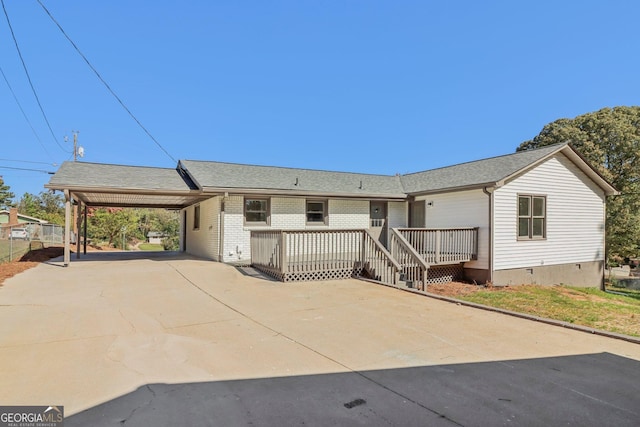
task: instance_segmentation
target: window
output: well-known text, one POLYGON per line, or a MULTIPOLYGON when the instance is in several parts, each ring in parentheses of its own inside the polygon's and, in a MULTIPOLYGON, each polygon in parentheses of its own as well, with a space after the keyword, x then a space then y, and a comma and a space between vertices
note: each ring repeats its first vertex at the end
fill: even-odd
POLYGON ((312 225, 316 224, 318 225, 326 223, 326 201, 318 200, 306 200, 306 223, 312 225))
POLYGON ((518 197, 518 239, 526 240, 527 239, 542 239, 546 238, 546 196, 520 195, 518 197))
POLYGON ((245 224, 256 224, 269 225, 269 199, 245 199, 245 224))
POLYGON ((199 230, 200 226, 200 205, 196 205, 194 208, 193 225, 193 229, 195 230, 199 230))

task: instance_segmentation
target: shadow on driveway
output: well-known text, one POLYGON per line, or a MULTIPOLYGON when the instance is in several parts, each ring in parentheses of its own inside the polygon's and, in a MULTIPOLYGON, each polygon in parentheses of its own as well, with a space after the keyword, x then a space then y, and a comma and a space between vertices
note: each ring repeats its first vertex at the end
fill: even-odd
POLYGON ((548 426, 565 425, 588 426, 636 426, 640 424, 640 362, 607 353, 510 361, 433 366, 332 374, 178 384, 149 384, 118 398, 69 417, 65 421, 67 426, 219 426, 242 425, 279 426, 292 425, 367 425, 490 426, 505 425, 548 426))

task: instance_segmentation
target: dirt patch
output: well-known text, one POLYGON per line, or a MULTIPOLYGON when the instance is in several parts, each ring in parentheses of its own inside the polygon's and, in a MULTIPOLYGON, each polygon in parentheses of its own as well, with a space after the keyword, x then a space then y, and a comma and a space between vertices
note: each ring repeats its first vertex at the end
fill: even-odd
POLYGON ((481 285, 477 285, 459 282, 450 282, 452 283, 440 284, 431 284, 427 286, 427 291, 431 293, 448 297, 454 298, 467 295, 472 294, 481 290, 487 290, 492 288, 481 285))
POLYGON ((12 262, 0 263, 0 287, 4 282, 5 280, 33 267, 37 266, 41 262, 47 261, 50 259, 58 257, 62 255, 64 250, 62 247, 50 247, 34 250, 29 252, 19 259, 12 262))

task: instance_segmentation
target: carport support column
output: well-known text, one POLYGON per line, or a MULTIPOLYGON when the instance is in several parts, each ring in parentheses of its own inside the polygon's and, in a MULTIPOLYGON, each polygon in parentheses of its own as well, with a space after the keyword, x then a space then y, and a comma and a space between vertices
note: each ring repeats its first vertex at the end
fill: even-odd
POLYGON ((79 199, 78 202, 76 212, 77 212, 76 217, 75 233, 76 243, 76 258, 80 260, 81 245, 80 238, 80 234, 82 222, 82 203, 79 199))
POLYGON ((64 267, 68 266, 70 262, 70 246, 71 212, 71 195, 69 190, 64 190, 65 200, 65 224, 64 247, 64 267))
POLYGON ((83 205, 84 209, 84 213, 83 234, 83 254, 87 255, 86 254, 87 250, 87 219, 88 221, 87 214, 87 205, 85 204, 83 205))

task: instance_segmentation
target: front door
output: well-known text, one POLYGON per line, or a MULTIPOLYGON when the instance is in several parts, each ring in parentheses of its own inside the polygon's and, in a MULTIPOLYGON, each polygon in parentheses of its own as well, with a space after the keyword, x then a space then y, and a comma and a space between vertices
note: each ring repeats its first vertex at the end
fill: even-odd
POLYGON ((378 239, 382 244, 386 246, 386 241, 387 235, 386 231, 387 221, 387 203, 378 201, 370 201, 370 231, 374 237, 378 239))

